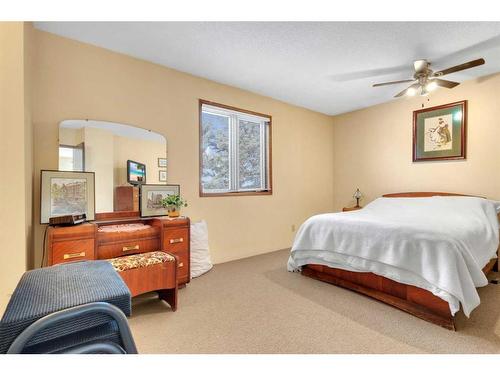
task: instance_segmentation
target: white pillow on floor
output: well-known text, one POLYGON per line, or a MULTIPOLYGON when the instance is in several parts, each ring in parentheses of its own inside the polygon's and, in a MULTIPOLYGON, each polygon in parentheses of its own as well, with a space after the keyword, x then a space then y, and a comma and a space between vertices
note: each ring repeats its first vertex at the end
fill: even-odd
POLYGON ((190 251, 191 255, 190 264, 191 274, 191 278, 197 277, 209 271, 213 266, 210 259, 208 239, 208 229, 206 221, 191 222, 190 235, 191 247, 190 251))

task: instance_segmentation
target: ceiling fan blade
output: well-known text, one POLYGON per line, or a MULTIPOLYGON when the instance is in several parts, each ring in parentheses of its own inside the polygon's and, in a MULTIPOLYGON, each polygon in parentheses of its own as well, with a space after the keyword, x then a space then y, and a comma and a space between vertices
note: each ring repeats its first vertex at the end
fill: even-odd
POLYGON ((439 71, 435 72, 432 76, 441 76, 468 69, 485 64, 485 60, 482 58, 479 59, 471 61, 455 66, 439 71))
POLYGON ((409 79, 407 80, 393 81, 381 83, 375 84, 374 83, 372 87, 376 87, 388 85, 397 84, 402 83, 413 82, 416 80, 414 79, 409 79))
POLYGON ((419 88, 420 86, 420 84, 419 83, 415 83, 399 93, 394 96, 396 98, 400 97, 406 94, 407 92, 410 88, 414 88, 415 90, 419 88))
POLYGON ((336 74, 329 76, 333 81, 342 82, 370 78, 392 74, 401 74, 409 72, 408 66, 402 65, 398 66, 391 67, 358 71, 336 74))
POLYGON ((433 79, 429 82, 436 82, 437 85, 441 87, 448 88, 450 89, 455 87, 459 85, 460 83, 452 81, 440 79, 435 78, 437 79, 433 79))
POLYGON ((416 60, 414 63, 414 68, 416 73, 419 73, 423 71, 427 68, 429 64, 427 60, 423 59, 424 60, 416 60))

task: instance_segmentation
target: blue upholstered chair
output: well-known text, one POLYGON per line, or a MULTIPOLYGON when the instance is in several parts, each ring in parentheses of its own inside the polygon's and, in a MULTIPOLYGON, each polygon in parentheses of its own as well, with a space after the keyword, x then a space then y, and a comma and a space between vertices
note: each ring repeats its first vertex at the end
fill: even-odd
POLYGON ((14 292, 0 323, 0 353, 138 353, 126 319, 131 314, 131 297, 128 288, 109 262, 105 261, 85 261, 58 265, 29 271, 24 274, 14 292))

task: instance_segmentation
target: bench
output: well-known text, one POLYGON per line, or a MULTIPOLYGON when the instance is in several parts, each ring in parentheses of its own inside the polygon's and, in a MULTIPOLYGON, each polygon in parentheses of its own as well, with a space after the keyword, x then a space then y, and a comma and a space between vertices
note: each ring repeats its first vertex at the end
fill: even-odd
POLYGON ((159 298, 163 300, 169 304, 174 312, 177 308, 177 293, 178 289, 177 278, 177 266, 178 260, 176 256, 163 251, 152 251, 131 255, 123 256, 107 259, 122 278, 128 287, 132 297, 145 293, 153 291, 158 292, 159 298))

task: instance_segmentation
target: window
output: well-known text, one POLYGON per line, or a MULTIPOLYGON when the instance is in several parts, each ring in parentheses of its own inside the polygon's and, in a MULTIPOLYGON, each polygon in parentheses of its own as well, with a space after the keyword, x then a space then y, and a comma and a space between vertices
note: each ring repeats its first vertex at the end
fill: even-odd
POLYGON ((271 117, 256 113, 214 103, 200 100, 200 196, 225 195, 271 194, 271 154, 270 150, 271 138, 271 117))
POLYGON ((66 145, 59 145, 59 171, 84 171, 84 142, 76 146, 66 145))

